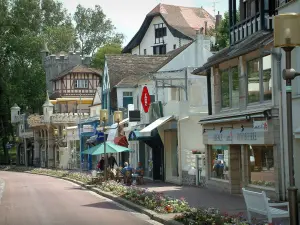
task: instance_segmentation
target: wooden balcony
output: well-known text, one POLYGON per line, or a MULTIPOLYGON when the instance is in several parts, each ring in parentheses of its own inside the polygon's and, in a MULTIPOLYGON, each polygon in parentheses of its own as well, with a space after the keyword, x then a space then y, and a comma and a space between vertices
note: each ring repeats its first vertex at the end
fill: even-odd
POLYGON ((270 17, 269 14, 265 14, 264 17, 261 17, 259 12, 256 15, 248 18, 236 24, 230 28, 230 45, 232 46, 245 39, 249 36, 261 30, 273 30, 273 16, 270 17), (261 21, 261 18, 265 18, 264 19, 264 21, 261 21))
POLYGON ((286 4, 291 3, 289 2, 293 2, 296 0, 276 0, 275 3, 276 8, 278 8, 282 7, 286 4))

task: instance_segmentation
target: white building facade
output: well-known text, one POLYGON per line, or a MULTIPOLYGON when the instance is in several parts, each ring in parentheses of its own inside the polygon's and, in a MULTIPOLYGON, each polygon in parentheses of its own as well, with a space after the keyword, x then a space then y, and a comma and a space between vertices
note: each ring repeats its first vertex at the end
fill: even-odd
POLYGON ((202 130, 198 122, 202 117, 207 115, 207 101, 206 78, 193 75, 190 73, 198 66, 203 65, 212 54, 210 51, 210 40, 205 38, 204 35, 198 32, 197 39, 189 44, 173 52, 168 60, 160 66, 159 71, 146 75, 137 82, 132 81, 132 85, 126 87, 117 87, 118 103, 121 107, 123 103, 122 92, 132 92, 133 104, 133 108, 140 111, 140 122, 129 122, 129 126, 125 129, 129 142, 129 147, 135 151, 130 154, 131 165, 136 166, 138 161, 143 163, 146 172, 145 176, 154 180, 162 180, 177 184, 196 184, 197 156, 192 152, 205 153, 205 148, 201 139, 202 130), (141 101, 143 87, 147 86, 151 101, 151 105, 148 113, 144 112, 141 101), (154 145, 154 143, 161 143, 161 145, 154 145))
MULTIPOLYGON (((150 55, 165 54, 171 51, 179 48, 195 40, 195 30, 198 30, 202 28, 207 32, 214 27, 216 22, 215 18, 202 8, 187 7, 163 4, 159 4, 147 14, 145 19, 139 30, 128 44, 123 50, 123 53, 129 53, 139 55, 150 55)), ((212 37, 210 41, 214 42, 216 40, 212 37)))

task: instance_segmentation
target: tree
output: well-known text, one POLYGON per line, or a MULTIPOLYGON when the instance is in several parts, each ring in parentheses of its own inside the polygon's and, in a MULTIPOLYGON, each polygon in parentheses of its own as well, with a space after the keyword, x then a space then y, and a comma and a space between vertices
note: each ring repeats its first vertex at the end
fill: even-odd
POLYGON ((98 50, 95 54, 93 58, 92 65, 95 68, 101 69, 101 71, 104 67, 105 59, 105 55, 108 54, 120 54, 122 50, 121 44, 119 43, 110 43, 106 45, 98 49, 98 50))
MULTIPOLYGON (((217 28, 212 30, 211 32, 216 38, 216 44, 217 45, 213 46, 213 50, 218 51, 229 46, 230 43, 229 42, 230 29, 229 24, 229 14, 230 13, 226 12, 224 13, 224 17, 217 28)), ((239 10, 237 13, 237 22, 239 22, 239 10)))
POLYGON ((0 146, 4 151, 5 162, 8 162, 8 151, 6 148, 6 143, 13 135, 13 130, 10 121, 10 108, 15 102, 19 105, 23 111, 28 109, 31 112, 39 112, 45 98, 45 73, 41 64, 40 51, 46 35, 52 35, 50 40, 52 49, 66 48, 59 42, 68 42, 75 37, 75 31, 71 32, 72 23, 70 17, 61 6, 61 4, 53 0, 43 0, 40 8, 40 0, 0 0, 0 100, 2 104, 0 104, 0 146), (66 27, 70 30, 63 35, 60 35, 66 27), (56 39, 54 42, 54 33, 56 39))
POLYGON ((77 8, 73 18, 76 24, 75 30, 80 42, 82 55, 87 55, 94 54, 97 48, 101 47, 108 43, 115 42, 123 43, 124 36, 115 32, 115 28, 112 23, 110 19, 107 18, 102 9, 99 5, 96 5, 94 9, 89 8, 85 8, 79 4, 77 8))

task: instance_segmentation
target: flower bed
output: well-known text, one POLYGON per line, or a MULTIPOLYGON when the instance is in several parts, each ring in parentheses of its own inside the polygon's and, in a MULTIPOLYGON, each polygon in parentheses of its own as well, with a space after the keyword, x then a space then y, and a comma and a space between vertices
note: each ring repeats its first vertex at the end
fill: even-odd
POLYGON ((161 193, 155 192, 151 192, 146 189, 132 186, 128 187, 114 181, 108 181, 103 183, 98 187, 104 191, 113 193, 113 194, 140 205, 148 209, 153 210, 159 213, 176 213, 185 212, 190 210, 188 203, 183 199, 177 199, 166 196, 161 193))
POLYGON ((62 178, 63 177, 69 178, 75 180, 82 182, 86 184, 90 184, 92 181, 92 177, 90 174, 86 174, 77 172, 71 172, 63 170, 58 170, 39 168, 35 168, 17 167, 8 167, 4 168, 0 168, 2 170, 18 172, 29 172, 35 174, 37 174, 48 175, 62 178))
MULTIPOLYGON (((190 211, 174 217, 174 219, 179 222, 185 225, 250 225, 245 218, 244 218, 242 213, 240 213, 236 215, 221 214, 218 210, 211 208, 207 208, 209 209, 191 209, 190 211)), ((254 217, 251 225, 267 225, 267 223, 262 223, 256 222, 256 221, 254 217)))

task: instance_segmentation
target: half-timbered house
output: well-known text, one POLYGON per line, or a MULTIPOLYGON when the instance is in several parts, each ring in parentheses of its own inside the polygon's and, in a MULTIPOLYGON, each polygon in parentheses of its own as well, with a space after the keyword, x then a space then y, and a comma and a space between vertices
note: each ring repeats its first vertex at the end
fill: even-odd
POLYGON ((93 103, 93 98, 97 90, 100 85, 101 72, 83 65, 77 65, 71 69, 64 71, 52 80, 53 83, 52 88, 52 94, 49 99, 55 100, 51 102, 56 104, 55 110, 62 113, 67 112, 89 112, 88 106, 93 103))

